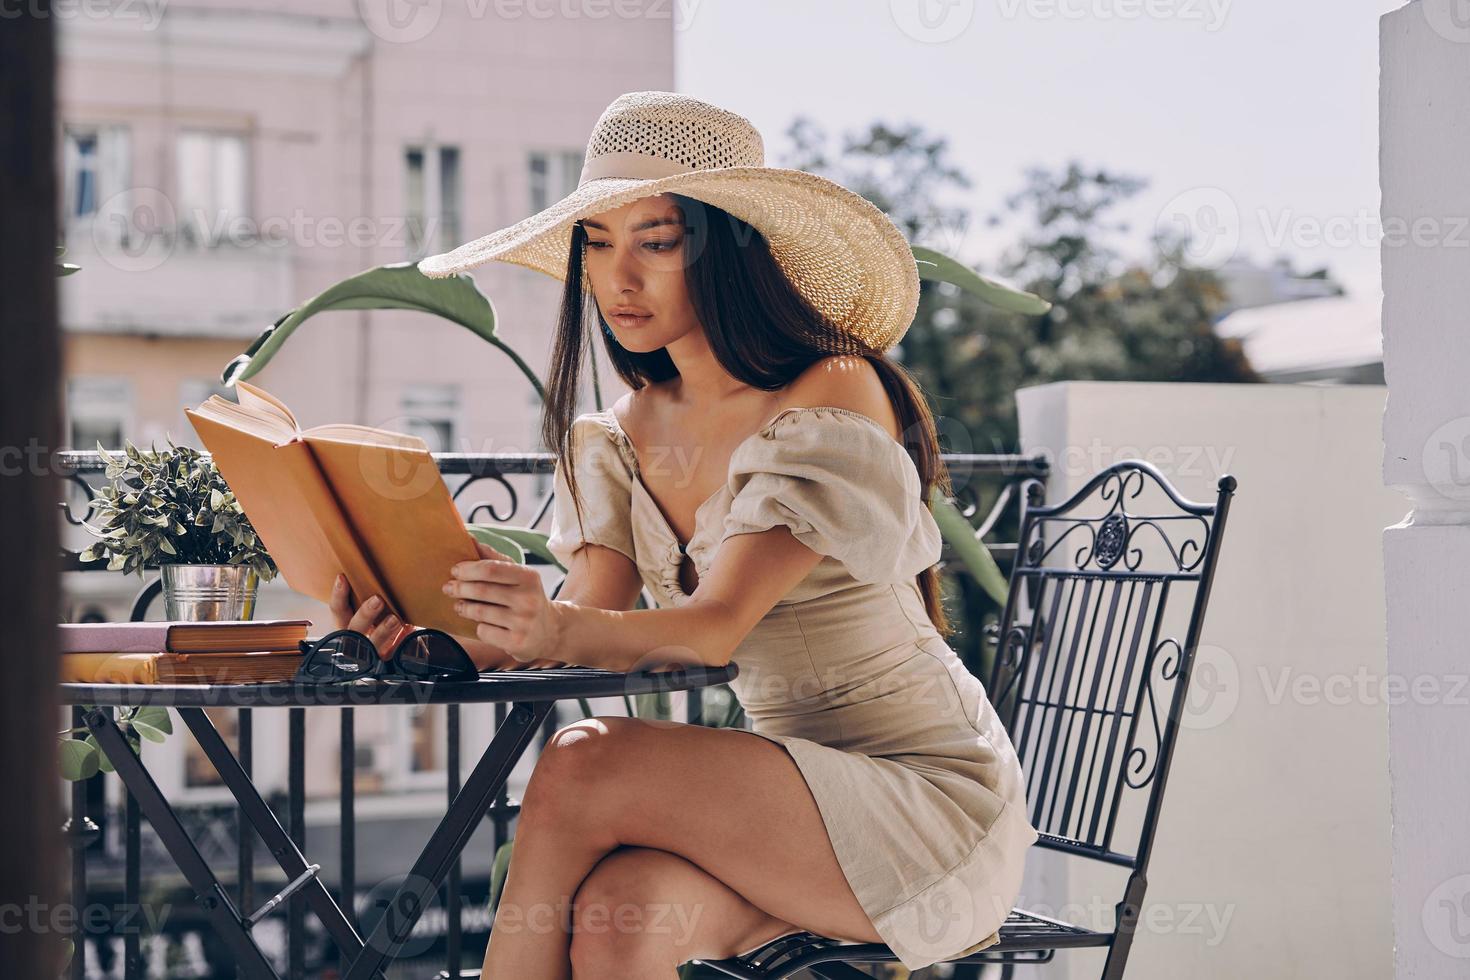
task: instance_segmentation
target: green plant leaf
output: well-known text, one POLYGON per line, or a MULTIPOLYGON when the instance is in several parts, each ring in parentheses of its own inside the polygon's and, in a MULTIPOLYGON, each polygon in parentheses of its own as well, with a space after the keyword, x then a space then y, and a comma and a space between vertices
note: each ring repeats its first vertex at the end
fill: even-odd
POLYGON ((1052 305, 1049 301, 997 279, 979 273, 949 256, 924 246, 912 245, 912 249, 921 279, 937 282, 948 282, 975 295, 986 303, 1005 311, 1030 315, 1039 315, 1048 311, 1052 305))
POLYGON ((87 779, 99 772, 99 753, 96 747, 86 741, 68 738, 61 741, 59 766, 61 778, 68 781, 75 781, 87 779))
POLYGON ((108 773, 114 772, 112 764, 96 740, 95 735, 90 734, 85 738, 84 743, 92 747, 96 754, 100 771, 108 773))
MULTIPOLYGON (((546 546, 550 535, 544 532, 522 527, 498 525, 467 524, 473 535, 476 528, 486 528, 514 542, 525 552, 531 552, 566 572, 566 570, 546 546)), ((494 547, 494 542, 488 542, 494 547)))
POLYGON ((170 713, 166 707, 158 706, 144 706, 137 709, 131 720, 135 722, 141 722, 167 734, 172 734, 173 730, 170 713))
POLYGON ((476 288, 470 275, 460 274, 442 279, 432 279, 422 274, 414 262, 399 262, 371 268, 337 283, 283 316, 259 335, 246 351, 231 361, 220 376, 226 385, 252 377, 265 366, 299 325, 316 314, 330 311, 376 309, 406 309, 438 315, 465 327, 482 338, 498 344, 495 313, 490 300, 476 288))
MULTIPOLYGON (((84 741, 95 750, 98 760, 100 771, 107 773, 111 773, 115 771, 112 764, 107 755, 96 740, 95 735, 89 734, 84 741)), ((141 754, 141 739, 135 734, 128 732, 125 728, 124 733, 130 746, 135 754, 141 754)))
POLYGON ((166 734, 158 729, 149 724, 134 719, 130 724, 130 727, 144 738, 150 741, 161 744, 166 740, 166 734))
POLYGON ((466 529, 476 540, 491 547, 505 555, 507 559, 525 565, 525 550, 515 538, 505 533, 503 528, 493 525, 467 524, 466 529))
POLYGON ((1009 584, 988 548, 976 537, 974 528, 954 504, 942 495, 936 486, 931 494, 931 509, 944 539, 950 546, 954 554, 987 593, 999 604, 1004 605, 1009 591, 1009 584))
POLYGON ((501 845, 497 850, 492 865, 491 881, 489 901, 489 908, 493 917, 498 904, 508 872, 514 841, 513 839, 501 845))

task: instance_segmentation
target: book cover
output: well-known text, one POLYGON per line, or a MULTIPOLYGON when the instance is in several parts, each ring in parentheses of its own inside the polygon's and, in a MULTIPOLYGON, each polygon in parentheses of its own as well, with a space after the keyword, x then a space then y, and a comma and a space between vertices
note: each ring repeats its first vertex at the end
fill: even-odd
POLYGON ((248 652, 262 650, 295 649, 298 641, 305 639, 310 619, 290 620, 172 621, 118 622, 74 624, 58 624, 60 652, 248 652))
POLYGON ((479 553, 425 442, 414 436, 354 424, 331 424, 302 429, 286 405, 259 387, 238 381, 239 405, 215 394, 186 414, 292 590, 326 603, 336 574, 344 572, 357 604, 374 594, 382 596, 393 613, 417 627, 433 627, 459 635, 474 636, 476 623, 454 612, 454 599, 440 590, 455 562, 479 559, 479 553))
POLYGON ((246 653, 181 654, 166 652, 93 652, 64 654, 60 659, 60 679, 62 683, 183 684, 275 683, 291 681, 302 659, 299 650, 266 650, 246 653))

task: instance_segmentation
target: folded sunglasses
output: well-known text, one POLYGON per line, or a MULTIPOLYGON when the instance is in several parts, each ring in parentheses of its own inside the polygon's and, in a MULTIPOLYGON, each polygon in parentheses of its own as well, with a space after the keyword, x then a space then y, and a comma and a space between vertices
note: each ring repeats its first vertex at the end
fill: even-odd
POLYGON ((463 646, 448 633, 432 628, 421 628, 413 631, 396 644, 389 658, 380 657, 371 639, 363 633, 352 629, 336 630, 316 640, 299 640, 303 660, 295 675, 295 681, 327 683, 373 678, 431 681, 444 680, 452 681, 473 680, 479 676, 479 671, 463 646))

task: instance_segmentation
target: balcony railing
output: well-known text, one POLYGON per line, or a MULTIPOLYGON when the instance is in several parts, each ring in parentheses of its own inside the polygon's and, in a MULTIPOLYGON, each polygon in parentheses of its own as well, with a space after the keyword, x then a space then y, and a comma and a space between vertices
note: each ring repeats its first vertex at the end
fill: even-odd
MULTIPOLYGON (((77 908, 89 907, 89 864, 113 891, 120 876, 122 907, 136 924, 147 920, 139 913, 145 850, 139 808, 126 792, 120 814, 108 812, 102 774, 71 784, 71 817, 63 827, 72 851, 71 888, 77 908)), ((466 521, 515 524, 545 530, 549 524, 551 493, 532 501, 524 486, 532 476, 553 472, 554 457, 546 453, 516 454, 435 453, 435 458, 466 521), (529 519, 521 519, 523 499, 529 506, 529 519)), ((956 492, 953 499, 1007 574, 1015 553, 1014 534, 1018 525, 1021 484, 1028 479, 1046 480, 1049 468, 1043 457, 1000 454, 943 454, 956 492)), ((238 810, 216 806, 199 807, 191 818, 201 852, 218 863, 234 860, 237 907, 254 908, 256 841, 238 810), (236 815, 229 833, 222 833, 221 821, 231 811, 236 815)), ((357 897, 355 709, 343 706, 339 718, 341 750, 339 768, 340 871, 335 896, 355 926, 354 903, 341 896, 357 897)), ((285 806, 287 831, 300 848, 305 844, 305 708, 288 708, 287 793, 270 801, 274 809, 285 806)), ((429 954, 444 967, 439 977, 459 977, 463 964, 463 877, 457 863, 444 887, 445 924, 442 945, 436 941, 429 954)), ((65 521, 80 524, 74 509, 93 497, 106 467, 96 452, 59 452, 57 466, 76 497, 60 503, 65 521)), ((304 905, 298 897, 284 904, 286 977, 313 976, 321 965, 308 941, 304 905)), ((458 794, 461 775, 461 719, 459 705, 445 705, 446 801, 458 794)), ((488 813, 495 852, 507 841, 520 804, 503 789, 488 813)), ((142 954, 142 929, 129 928, 123 931, 121 974, 126 980, 143 980, 149 971, 142 954)), ((252 709, 236 709, 236 755, 247 775, 253 775, 254 735, 252 709)), ((134 597, 130 619, 145 619, 162 589, 155 575, 134 597)), ((685 722, 706 724, 704 691, 693 691, 687 700, 685 722)), ((149 838, 147 864, 162 879, 172 872, 161 848, 149 838)), ((79 941, 69 969, 73 980, 89 977, 86 944, 79 941)), ((946 543, 938 566, 945 575, 969 577, 946 543)), ((63 571, 90 572, 103 569, 102 563, 81 564, 74 550, 63 553, 63 571)), ((535 752, 545 746, 560 724, 554 713, 543 727, 535 752)), ((201 915, 197 922, 171 920, 173 928, 209 930, 201 915)), ((495 704, 495 725, 503 725, 508 705, 495 704)), ((72 725, 83 726, 82 708, 74 708, 72 725)), ((733 703, 734 696, 725 685, 723 696, 733 703)), ((547 564, 532 554, 529 564, 547 564)))

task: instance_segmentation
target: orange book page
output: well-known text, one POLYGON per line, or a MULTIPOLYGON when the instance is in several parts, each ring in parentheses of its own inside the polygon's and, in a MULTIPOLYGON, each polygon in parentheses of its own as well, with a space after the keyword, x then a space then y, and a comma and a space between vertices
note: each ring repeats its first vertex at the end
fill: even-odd
POLYGON ((186 414, 277 565, 284 580, 296 592, 328 603, 336 574, 345 573, 354 597, 361 601, 376 593, 389 598, 383 581, 364 552, 307 446, 299 441, 280 445, 186 409, 186 414))
POLYGON ((421 439, 412 439, 416 446, 394 446, 351 441, 315 435, 308 431, 304 437, 352 526, 356 528, 370 559, 390 588, 396 609, 408 624, 474 637, 476 624, 454 612, 455 598, 442 593, 453 564, 480 556, 438 468, 421 439))

